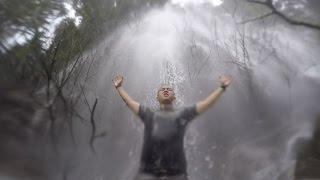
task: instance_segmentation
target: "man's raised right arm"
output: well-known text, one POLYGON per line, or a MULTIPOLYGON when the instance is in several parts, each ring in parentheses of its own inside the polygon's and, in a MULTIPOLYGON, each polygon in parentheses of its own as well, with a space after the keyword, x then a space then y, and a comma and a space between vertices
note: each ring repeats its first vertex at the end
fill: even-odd
POLYGON ((140 104, 131 98, 127 92, 123 89, 122 84, 123 80, 123 76, 117 75, 113 80, 114 85, 117 90, 119 94, 122 98, 123 100, 129 108, 130 109, 131 109, 137 116, 139 112, 139 108, 140 104))

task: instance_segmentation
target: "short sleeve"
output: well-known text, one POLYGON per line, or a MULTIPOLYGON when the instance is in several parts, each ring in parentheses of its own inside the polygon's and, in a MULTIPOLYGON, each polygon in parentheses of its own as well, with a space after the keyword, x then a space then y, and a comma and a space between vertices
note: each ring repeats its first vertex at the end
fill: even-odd
POLYGON ((181 113, 181 117, 186 120, 189 121, 190 121, 195 118, 198 114, 196 110, 196 105, 191 105, 193 106, 188 106, 184 107, 181 113))
POLYGON ((153 111, 148 107, 143 105, 139 105, 139 110, 138 115, 143 122, 145 122, 149 120, 153 117, 153 111))

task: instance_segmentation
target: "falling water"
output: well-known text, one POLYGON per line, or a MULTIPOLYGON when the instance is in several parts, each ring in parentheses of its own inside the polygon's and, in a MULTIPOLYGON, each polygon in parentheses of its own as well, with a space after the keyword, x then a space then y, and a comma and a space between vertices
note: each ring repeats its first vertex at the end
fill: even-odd
MULTIPOLYGON (((241 13, 235 17, 227 4, 212 4, 205 1, 179 4, 179 1, 172 1, 163 6, 152 9, 140 16, 132 18, 114 31, 90 53, 94 54, 95 62, 86 93, 91 104, 96 97, 99 101, 96 113, 96 119, 99 132, 107 131, 106 137, 95 140, 96 153, 93 155, 89 148, 84 145, 74 156, 77 160, 67 179, 88 180, 128 180, 133 178, 138 169, 142 143, 143 125, 129 110, 118 95, 112 84, 112 77, 121 73, 125 78, 123 86, 132 97, 141 103, 157 108, 155 94, 158 87, 164 83, 172 84, 177 94, 176 106, 180 106, 192 104, 204 98, 219 85, 218 76, 222 74, 231 74, 234 78, 234 82, 212 108, 189 124, 185 140, 185 146, 188 163, 188 171, 191 180, 210 180, 214 179, 229 180, 280 180, 292 179, 295 161, 294 146, 297 139, 310 136, 312 132, 312 123, 320 109, 317 101, 320 97, 320 75, 319 66, 314 66, 320 54, 317 32, 288 25, 276 18, 267 19, 262 22, 251 23, 244 25, 237 22, 246 15, 241 13)), ((78 141, 88 142, 89 129, 80 124, 76 124, 78 141)))

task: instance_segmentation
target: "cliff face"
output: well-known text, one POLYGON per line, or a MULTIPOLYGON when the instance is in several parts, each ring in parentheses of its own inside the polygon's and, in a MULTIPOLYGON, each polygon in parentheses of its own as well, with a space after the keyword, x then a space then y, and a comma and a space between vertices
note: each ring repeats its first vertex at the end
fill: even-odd
POLYGON ((36 102, 29 91, 12 89, 8 90, 0 89, 0 168, 1 174, 7 174, 8 176, 19 177, 32 177, 32 179, 43 179, 46 173, 46 154, 49 152, 46 150, 48 143, 47 126, 45 122, 46 116, 43 109, 36 102))
POLYGON ((2 172, 6 172, 10 174, 21 175, 36 176, 40 175, 42 170, 41 161, 41 136, 41 123, 34 120, 37 113, 37 107, 29 92, 17 90, 0 90, 0 141, 2 142, 0 146, 0 168, 2 172), (30 149, 33 146, 39 146, 38 148, 39 152, 30 149))

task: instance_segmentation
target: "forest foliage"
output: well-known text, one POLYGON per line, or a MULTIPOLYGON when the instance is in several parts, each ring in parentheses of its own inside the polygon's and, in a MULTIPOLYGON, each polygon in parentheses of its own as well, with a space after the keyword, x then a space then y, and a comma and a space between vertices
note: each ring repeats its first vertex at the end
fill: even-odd
POLYGON ((0 22, 0 79, 1 88, 18 88, 22 86, 32 86, 41 84, 41 76, 44 66, 53 63, 49 61, 55 60, 54 67, 57 73, 62 68, 66 68, 70 62, 74 60, 76 56, 80 54, 104 37, 121 23, 131 16, 133 12, 138 12, 137 9, 146 8, 163 3, 163 1, 142 0, 138 1, 126 0, 117 1, 93 0, 74 0, 70 1, 64 0, 30 0, 26 1, 14 0, 8 1, 1 1, 0 6, 1 17, 0 22), (68 16, 70 9, 66 9, 66 5, 71 5, 72 9, 76 12, 76 16, 81 18, 81 23, 76 24, 75 20, 68 16), (54 29, 53 34, 48 37, 48 33, 54 29), (56 26, 52 26, 55 22, 56 26))

